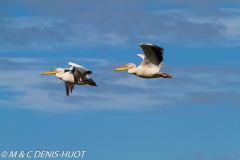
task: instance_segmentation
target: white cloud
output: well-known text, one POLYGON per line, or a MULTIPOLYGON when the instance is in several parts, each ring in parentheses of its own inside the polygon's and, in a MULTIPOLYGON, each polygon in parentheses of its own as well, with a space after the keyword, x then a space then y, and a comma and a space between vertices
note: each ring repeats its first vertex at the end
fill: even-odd
POLYGON ((54 24, 57 23, 66 23, 63 19, 49 18, 48 19, 41 17, 18 17, 16 18, 4 18, 2 19, 2 23, 4 23, 6 27, 10 28, 19 29, 23 29, 36 28, 34 27, 41 29, 50 28, 54 27, 54 24))
POLYGON ((218 21, 218 22, 223 24, 225 25, 227 29, 226 30, 226 38, 229 39, 233 38, 239 40, 240 40, 239 36, 240 34, 239 27, 240 29, 240 16, 232 18, 220 18, 218 21))
MULTIPOLYGON (((98 87, 84 86, 75 86, 72 94, 68 98, 65 94, 64 82, 61 81, 54 76, 43 76, 39 74, 43 71, 38 67, 33 67, 34 69, 30 70, 26 67, 19 70, 17 72, 13 69, 8 72, 0 69, 0 74, 4 75, 0 80, 0 88, 2 93, 5 94, 6 98, 0 101, 1 106, 22 108, 46 111, 55 112, 72 112, 72 111, 85 109, 92 110, 110 109, 129 110, 148 110, 154 108, 160 108, 164 106, 170 106, 195 105, 199 104, 204 105, 226 102, 236 104, 240 103, 237 98, 240 93, 236 88, 240 86, 238 83, 240 76, 235 74, 236 70, 229 70, 229 66, 209 66, 207 67, 201 66, 181 68, 172 66, 171 73, 174 77, 171 79, 143 79, 127 73, 121 74, 117 72, 103 71, 94 70, 92 77, 97 83, 98 87), (221 99, 216 98, 217 94, 221 99), (222 76, 223 71, 226 76, 222 76), (224 72, 226 69, 229 72, 224 72)), ((24 60, 11 58, 14 63, 23 64, 27 60, 30 62, 34 62, 39 60, 33 59, 28 59, 24 60)), ((101 70, 101 63, 97 64, 97 68, 101 70)), ((37 66, 41 66, 41 63, 46 63, 42 60, 37 66)), ((96 61, 93 59, 88 59, 91 61, 96 61)))
MULTIPOLYGON (((52 50, 84 46, 119 45, 133 43, 141 41, 157 41, 167 43, 189 43, 189 45, 217 45, 232 45, 236 46, 239 42, 239 13, 236 8, 210 7, 200 7, 196 8, 193 6, 188 8, 184 7, 173 7, 169 6, 164 8, 152 6, 160 6, 160 2, 153 1, 147 5, 151 9, 145 9, 144 6, 146 5, 144 1, 138 2, 138 5, 133 5, 137 3, 131 0, 132 5, 128 6, 124 3, 120 3, 116 5, 112 3, 107 3, 108 5, 99 4, 100 6, 96 7, 90 5, 86 2, 80 2, 74 1, 70 4, 64 6, 62 2, 57 3, 55 7, 51 8, 48 3, 41 2, 37 5, 27 1, 25 9, 34 13, 34 11, 38 13, 30 16, 12 17, 0 17, 0 29, 4 33, 0 35, 0 45, 3 51, 16 51, 24 49, 47 50, 52 50), (78 9, 74 8, 77 6, 81 7, 78 9), (39 8, 38 5, 45 6, 39 8), (208 43, 204 42, 208 39, 208 43), (65 11, 63 15, 62 10, 65 11)), ((174 4, 178 2, 173 1, 169 4, 174 4)), ((188 1, 182 1, 183 4, 190 2, 188 1)))

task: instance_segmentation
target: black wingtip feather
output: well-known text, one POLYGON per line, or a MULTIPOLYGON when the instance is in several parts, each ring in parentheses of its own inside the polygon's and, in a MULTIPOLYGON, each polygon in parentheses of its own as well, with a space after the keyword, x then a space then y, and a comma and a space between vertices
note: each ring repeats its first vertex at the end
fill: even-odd
POLYGON ((158 50, 162 52, 164 52, 164 49, 161 47, 153 44, 153 47, 158 50))
POLYGON ((87 71, 87 74, 92 74, 92 71, 87 71))

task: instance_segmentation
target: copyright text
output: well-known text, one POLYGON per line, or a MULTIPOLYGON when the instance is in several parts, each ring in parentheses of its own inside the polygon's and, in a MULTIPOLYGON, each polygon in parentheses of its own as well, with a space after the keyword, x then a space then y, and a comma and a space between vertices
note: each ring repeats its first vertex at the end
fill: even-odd
POLYGON ((32 150, 30 151, 4 151, 1 153, 1 157, 4 158, 84 158, 85 155, 87 151, 82 150, 70 151, 54 151, 38 150, 34 151, 32 150))

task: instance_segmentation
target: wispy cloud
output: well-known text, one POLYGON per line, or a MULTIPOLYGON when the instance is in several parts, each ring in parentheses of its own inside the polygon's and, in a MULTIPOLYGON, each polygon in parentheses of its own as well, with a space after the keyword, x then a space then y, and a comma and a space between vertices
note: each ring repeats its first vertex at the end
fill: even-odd
MULTIPOLYGON (((156 108, 171 106, 200 105, 210 105, 226 103, 236 104, 240 104, 239 98, 240 94, 236 86, 240 86, 238 82, 240 78, 238 69, 233 65, 211 66, 197 66, 185 67, 165 66, 164 70, 168 70, 173 75, 173 79, 144 79, 136 77, 125 72, 115 72, 100 68, 109 66, 96 63, 91 77, 97 82, 98 87, 86 86, 75 86, 73 92, 69 97, 65 96, 65 90, 64 83, 54 76, 42 76, 38 74, 45 70, 40 69, 41 63, 45 63, 43 58, 39 63, 34 64, 39 67, 32 67, 36 69, 29 70, 28 67, 19 68, 16 73, 15 68, 7 67, 15 65, 13 63, 23 65, 26 61, 19 59, 11 59, 12 63, 7 63, 9 59, 2 59, 6 62, 5 67, 10 69, 9 73, 1 69, 0 72, 3 76, 0 81, 1 92, 7 96, 11 96, 14 101, 5 99, 0 101, 2 106, 22 108, 32 109, 55 112, 60 111, 69 111, 85 109, 94 110, 108 109, 133 110, 148 110, 150 106, 156 108)), ((29 59, 30 62, 40 61, 35 59, 29 59)), ((98 61, 93 59, 84 59, 87 61, 98 61)), ((54 64, 48 67, 55 68, 54 64)))
MULTIPOLYGON (((233 45, 238 46, 239 42, 239 20, 240 14, 238 10, 234 8, 224 8, 220 5, 226 1, 213 1, 211 5, 207 5, 211 2, 204 1, 197 5, 208 6, 200 8, 186 0, 182 1, 161 2, 151 1, 148 3, 141 1, 138 2, 130 1, 126 4, 121 2, 115 3, 106 0, 105 3, 94 1, 95 5, 91 5, 90 2, 76 1, 72 1, 66 4, 64 1, 57 1, 53 3, 46 1, 37 2, 27 1, 23 1, 26 3, 16 2, 20 3, 25 11, 32 12, 31 16, 21 15, 13 17, 8 16, 0 17, 0 45, 3 51, 17 50, 29 48, 34 49, 52 50, 56 48, 64 48, 84 46, 118 45, 132 43, 143 41, 153 41, 161 43, 191 43, 188 45, 207 45, 211 44, 218 45, 233 45), (190 4, 188 8, 182 8, 174 7, 183 4, 190 4), (208 43, 204 42, 208 39, 208 43)), ((13 6, 7 3, 8 5, 5 4, 10 11, 13 6)), ((237 1, 229 2, 230 3, 240 5, 237 1)))

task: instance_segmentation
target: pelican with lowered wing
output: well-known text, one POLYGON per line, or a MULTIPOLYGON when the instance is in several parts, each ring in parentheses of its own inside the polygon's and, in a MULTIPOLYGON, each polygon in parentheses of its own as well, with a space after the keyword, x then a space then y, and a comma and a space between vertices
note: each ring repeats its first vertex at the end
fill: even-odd
POLYGON ((93 72, 85 68, 84 67, 74 63, 70 62, 69 63, 70 69, 58 68, 54 69, 56 70, 47 71, 40 74, 44 75, 55 74, 58 78, 65 82, 66 91, 66 95, 69 96, 69 93, 73 91, 74 85, 83 85, 87 84, 93 86, 97 86, 93 79, 89 77, 89 73, 90 74, 93 72))

